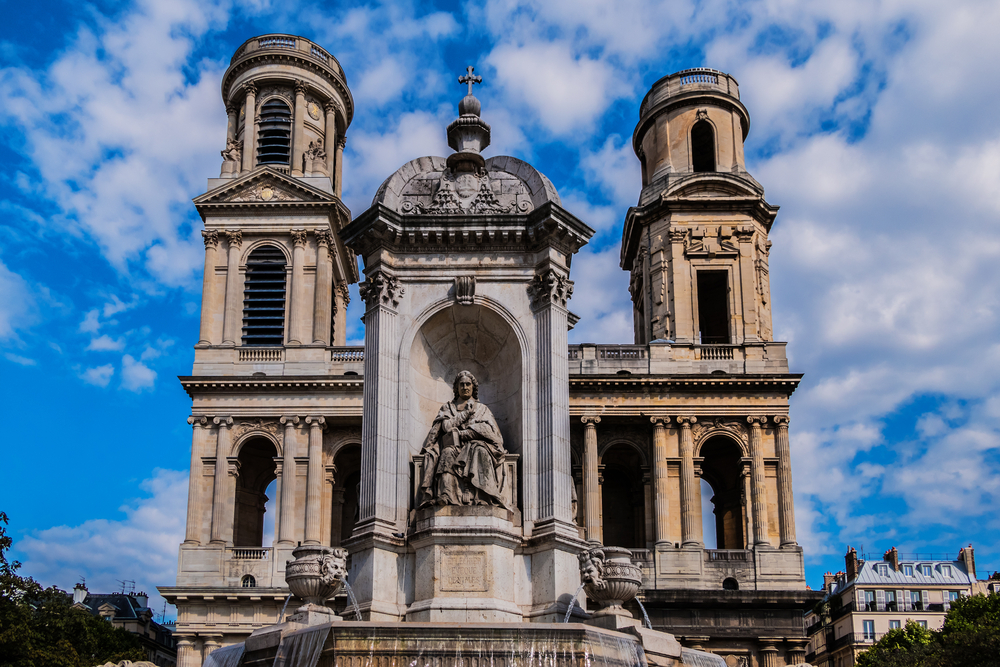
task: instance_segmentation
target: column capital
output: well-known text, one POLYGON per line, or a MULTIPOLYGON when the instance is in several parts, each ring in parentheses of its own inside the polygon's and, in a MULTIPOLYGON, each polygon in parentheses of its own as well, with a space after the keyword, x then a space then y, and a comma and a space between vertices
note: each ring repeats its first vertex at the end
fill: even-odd
POLYGON ((225 234, 227 241, 231 247, 236 248, 240 248, 242 244, 242 230, 225 230, 225 234))
POLYGON ((682 429, 690 429, 692 424, 696 423, 698 421, 696 416, 689 415, 685 416, 676 416, 677 423, 681 425, 682 429))
POLYGON ((568 301, 572 296, 574 288, 574 282, 560 272, 550 268, 541 274, 536 274, 533 280, 527 287, 529 299, 533 308, 537 309, 557 304, 565 308, 568 301))
POLYGON ((584 415, 579 418, 581 422, 589 427, 593 427, 594 426, 601 421, 601 417, 597 415, 584 415))
POLYGON ((686 240, 688 233, 687 229, 683 228, 672 227, 672 228, 668 230, 668 238, 670 243, 679 244, 683 243, 686 240))
POLYGON ((312 428, 317 428, 321 430, 325 428, 326 421, 324 416, 306 416, 305 419, 305 423, 309 425, 312 428))
POLYGON ((213 423, 217 425, 221 428, 229 428, 233 426, 234 421, 232 417, 226 416, 218 416, 213 419, 213 423))
POLYGON ((329 229, 320 228, 313 231, 318 247, 331 247, 333 243, 333 236, 329 229))
POLYGON ((349 305, 350 301, 349 284, 345 281, 341 281, 336 284, 336 290, 338 294, 344 302, 345 306, 349 305))
POLYGON ((331 99, 324 102, 324 108, 327 114, 335 113, 339 110, 339 106, 335 100, 331 99))
POLYGON ((391 308, 396 308, 405 292, 405 288, 396 277, 377 269, 369 275, 366 280, 359 285, 360 294, 369 309, 382 305, 391 308))
POLYGON ((337 140, 337 148, 341 150, 343 150, 346 146, 346 135, 341 135, 337 140))
POLYGON ((767 416, 760 416, 754 415, 746 417, 746 421, 750 424, 752 428, 758 428, 763 425, 767 422, 767 416))
POLYGON ((650 416, 649 418, 654 427, 664 427, 665 425, 670 423, 671 417, 667 416, 650 416))
POLYGON ((777 415, 771 418, 777 427, 783 427, 787 428, 789 424, 790 420, 789 416, 785 415, 777 415))
POLYGON ((304 96, 307 91, 307 86, 304 80, 296 80, 294 84, 294 90, 296 95, 302 95, 304 96))
POLYGON ((307 240, 307 232, 304 230, 292 230, 291 235, 294 246, 301 247, 305 245, 307 240))
POLYGON ((187 423, 195 427, 209 427, 209 417, 202 415, 192 415, 187 418, 187 423))
POLYGON ((219 238, 219 232, 216 230, 203 230, 201 233, 203 237, 204 244, 206 248, 210 247, 214 248, 218 246, 219 238))
POLYGON ((279 421, 287 428, 292 428, 299 423, 300 419, 298 416, 291 415, 287 415, 281 417, 279 421))
POLYGON ((242 87, 243 91, 245 95, 251 95, 256 96, 258 91, 256 83, 252 80, 251 80, 244 83, 242 87))
POLYGON ((225 106, 227 115, 234 115, 239 112, 239 108, 235 105, 231 103, 225 106))

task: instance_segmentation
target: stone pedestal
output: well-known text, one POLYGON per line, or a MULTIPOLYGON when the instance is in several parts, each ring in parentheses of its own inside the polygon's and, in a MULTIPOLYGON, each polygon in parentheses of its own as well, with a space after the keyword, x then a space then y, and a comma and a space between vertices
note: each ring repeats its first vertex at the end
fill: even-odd
POLYGON ((520 532, 515 529, 513 512, 493 506, 440 506, 421 509, 416 512, 415 531, 410 540, 416 556, 414 601, 406 612, 406 621, 476 622, 517 622, 522 620, 521 610, 515 602, 515 550, 521 542, 520 532))

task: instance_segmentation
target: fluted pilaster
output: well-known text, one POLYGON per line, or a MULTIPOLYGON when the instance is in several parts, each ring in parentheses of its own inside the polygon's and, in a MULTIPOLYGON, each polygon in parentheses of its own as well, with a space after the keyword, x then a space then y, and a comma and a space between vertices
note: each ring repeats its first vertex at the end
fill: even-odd
POLYGON ((584 443, 584 522, 587 541, 602 542, 601 517, 601 499, 599 483, 597 440, 596 424, 602 420, 599 416, 584 416, 580 419, 585 426, 584 443))

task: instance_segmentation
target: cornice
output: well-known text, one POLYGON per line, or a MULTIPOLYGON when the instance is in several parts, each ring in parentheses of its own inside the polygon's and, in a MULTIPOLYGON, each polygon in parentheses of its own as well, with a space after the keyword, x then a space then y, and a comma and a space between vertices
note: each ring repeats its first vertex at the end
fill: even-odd
POLYGON ((256 168, 248 174, 231 180, 193 199, 193 202, 203 221, 209 216, 236 211, 240 212, 286 210, 309 210, 326 212, 333 215, 337 222, 350 220, 351 212, 337 196, 304 183, 269 166, 256 168), (289 191, 302 198, 297 200, 277 199, 270 201, 255 200, 233 201, 226 201, 227 195, 249 189, 256 184, 270 183, 279 186, 281 190, 289 191))
POLYGON ((363 389, 363 376, 297 376, 263 377, 203 376, 178 376, 179 381, 189 397, 193 398, 197 395, 211 393, 229 393, 238 392, 299 394, 303 392, 315 392, 319 390, 329 393, 360 393, 363 389))
POLYGON ((570 392, 582 392, 592 389, 614 389, 620 392, 642 392, 652 389, 690 393, 717 393, 721 390, 751 392, 763 389, 777 390, 790 396, 798 386, 804 374, 758 375, 641 375, 637 374, 627 376, 626 375, 571 375, 569 379, 570 392))
POLYGON ((372 206, 341 231, 341 237, 348 246, 362 254, 368 254, 376 248, 385 248, 400 252, 413 252, 429 247, 452 250, 464 249, 533 251, 545 246, 553 246, 567 253, 574 253, 589 241, 595 231, 557 204, 551 201, 526 214, 423 215, 401 214, 379 203, 372 206))

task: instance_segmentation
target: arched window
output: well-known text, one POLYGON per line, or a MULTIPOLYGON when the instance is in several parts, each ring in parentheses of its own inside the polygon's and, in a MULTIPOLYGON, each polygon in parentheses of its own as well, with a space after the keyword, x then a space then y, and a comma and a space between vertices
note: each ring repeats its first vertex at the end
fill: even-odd
POLYGON ((285 269, 285 255, 275 246, 262 246, 250 253, 247 264, 244 298, 243 329, 242 342, 244 346, 261 346, 282 345, 284 341, 285 287, 286 274, 285 269))
MULTIPOLYGON (((745 528, 747 517, 742 485, 743 466, 741 449, 734 441, 724 436, 713 436, 701 448, 700 452, 702 459, 702 481, 710 486, 711 494, 707 497, 703 493, 703 517, 709 520, 704 523, 710 525, 714 523, 715 547, 719 549, 746 549, 745 528)), ((707 534, 705 544, 712 544, 711 534, 707 534)))
MULTIPOLYGON (((257 156, 258 164, 290 165, 291 129, 291 112, 287 104, 279 99, 275 98, 264 103, 260 110, 260 121, 258 137, 257 156)), ((246 120, 252 123, 252 118, 246 120)))
POLYGON ((276 465, 274 460, 277 455, 274 445, 266 438, 256 437, 241 446, 238 457, 239 466, 236 482, 234 510, 234 547, 262 547, 264 543, 264 519, 268 498, 266 494, 267 489, 276 476, 276 465))
POLYGON ((255 578, 251 575, 247 574, 248 575, 243 576, 241 582, 242 587, 247 588, 251 588, 256 587, 256 582, 255 578))
POLYGON ((691 143, 693 172, 711 172, 716 170, 716 153, 714 131, 711 124, 705 120, 698 120, 691 130, 691 143))
POLYGON ((645 530, 645 502, 642 467, 642 461, 636 450, 626 444, 617 444, 610 447, 602 456, 603 471, 601 487, 603 544, 611 546, 616 546, 634 549, 646 547, 645 530))

